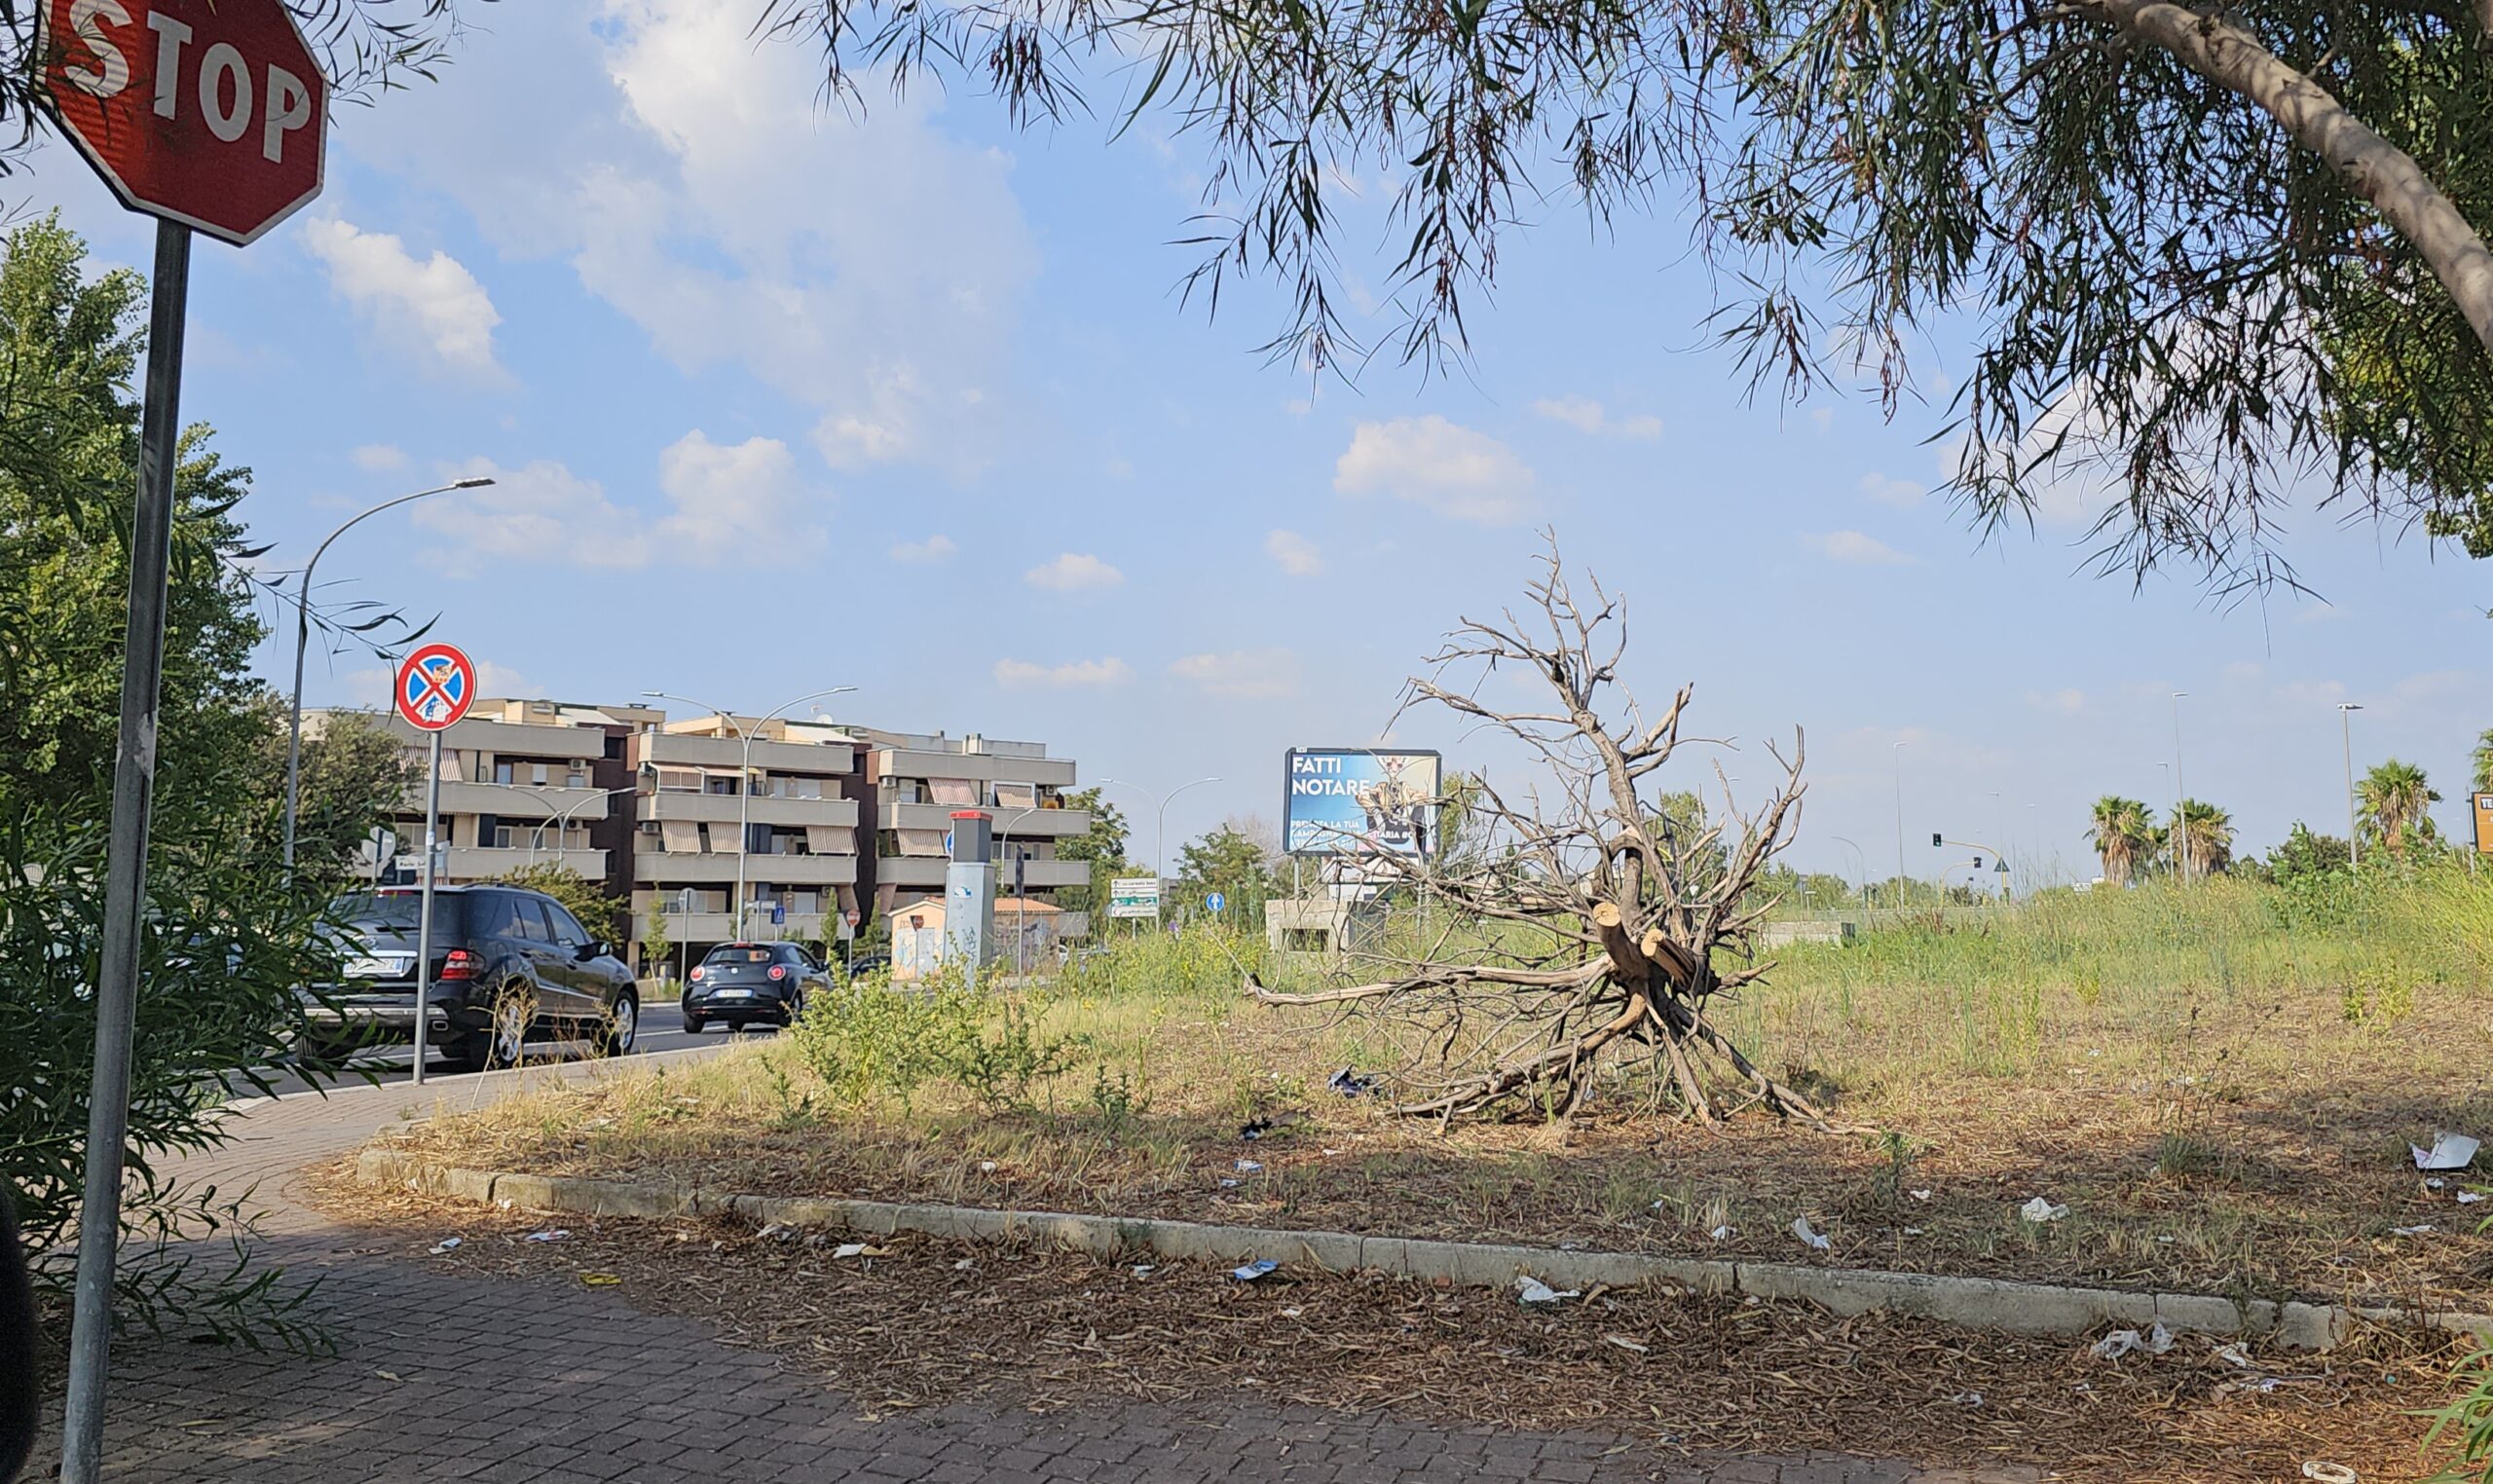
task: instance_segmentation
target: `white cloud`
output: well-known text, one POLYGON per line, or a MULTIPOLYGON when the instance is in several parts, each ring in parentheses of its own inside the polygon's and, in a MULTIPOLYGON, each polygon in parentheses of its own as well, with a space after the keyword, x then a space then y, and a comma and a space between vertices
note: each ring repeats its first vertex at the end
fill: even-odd
POLYGON ((2026 698, 2028 704, 2037 708, 2066 715, 2078 714, 2085 709, 2086 697, 2082 690, 2072 687, 2065 687, 2050 691, 2028 691, 2026 698))
POLYGON ((1874 471, 1863 476, 1859 485, 1860 492, 1874 501, 1900 508, 1912 508, 1920 504, 1927 495, 1924 487, 1907 480, 1895 478, 1874 471))
POLYGON ((332 288, 393 344, 437 370, 499 383, 506 378, 494 353, 493 331, 502 320, 482 284, 458 260, 439 250, 419 262, 395 235, 365 232, 338 217, 313 219, 302 228, 305 246, 326 267, 332 288))
POLYGON ((358 467, 372 471, 385 471, 404 467, 409 461, 404 451, 392 445, 383 444, 366 444, 352 450, 351 458, 358 467))
POLYGON ((734 445, 717 444, 696 427, 660 453, 655 482, 669 503, 662 515, 614 501, 599 482, 577 475, 561 463, 542 459, 512 469, 478 459, 455 472, 491 477, 495 484, 428 501, 413 509, 415 523, 455 538, 457 545, 425 553, 433 566, 465 576, 485 570, 478 557, 617 570, 641 569, 660 560, 697 565, 780 563, 820 552, 828 538, 816 510, 828 498, 802 484, 787 444, 759 436, 734 445))
POLYGON ((1351 443, 1337 463, 1334 488, 1348 495, 1387 494, 1449 518, 1488 525, 1512 524, 1531 512, 1534 473, 1510 448, 1495 438, 1432 415, 1358 425, 1351 443))
POLYGON ((717 444, 696 427, 660 454, 658 483, 674 509, 655 526, 655 541, 668 556, 706 565, 728 560, 769 563, 818 553, 826 541, 826 533, 809 508, 823 499, 804 488, 786 443, 758 435, 734 446, 717 444))
POLYGON ((547 694, 537 683, 514 670, 489 659, 477 658, 475 662, 480 695, 506 698, 540 698, 547 694))
POLYGON ((890 548, 888 554, 892 560, 907 564, 933 564, 948 560, 957 552, 957 546, 949 538, 936 533, 922 541, 897 543, 890 548))
POLYGON ((502 8, 492 44, 462 53, 459 85, 405 93, 359 129, 351 146, 374 167, 403 171, 420 162, 420 185, 459 200, 503 255, 568 264, 583 288, 635 322, 661 355, 685 371, 731 365, 809 409, 813 443, 838 468, 908 460, 973 471, 1013 434, 1013 418, 991 402, 1037 255, 1011 187, 1012 157, 954 139, 937 125, 942 96, 929 89, 850 111, 824 97, 817 55, 806 44, 755 35, 751 17, 710 0, 607 0, 603 5, 502 8), (525 96, 525 148, 514 145, 511 111, 474 109, 476 95, 525 96))
POLYGON ((1075 661, 1050 666, 1024 660, 1007 659, 997 661, 992 670, 997 684, 1013 688, 1101 688, 1124 685, 1132 680, 1132 670, 1122 659, 1110 657, 1101 659, 1075 661))
POLYGON ((1061 554, 1050 562, 1027 571, 1023 578, 1031 585, 1055 591, 1068 592, 1116 586, 1124 581, 1123 574, 1111 565, 1093 555, 1068 552, 1061 554))
POLYGON ((1295 576, 1312 575, 1321 572, 1323 565, 1321 553, 1313 541, 1297 533, 1281 528, 1268 533, 1264 545, 1265 552, 1288 575, 1295 576))
POLYGON ((1859 531, 1839 531, 1831 533, 1807 535, 1802 538, 1810 548, 1829 560, 1851 565, 1903 565, 1915 563, 1917 559, 1897 550, 1859 531))
POLYGON ((1567 424, 1587 434, 1603 434, 1648 440, 1659 437, 1663 428, 1660 419, 1650 414, 1612 419, 1601 402, 1588 398, 1572 396, 1564 398, 1540 398, 1533 405, 1533 410, 1542 416, 1567 424))
POLYGON ((1237 698, 1273 698, 1294 693, 1300 686, 1300 666, 1296 655, 1288 649, 1275 648, 1220 653, 1202 653, 1181 658, 1171 666, 1171 674, 1209 695, 1237 698))

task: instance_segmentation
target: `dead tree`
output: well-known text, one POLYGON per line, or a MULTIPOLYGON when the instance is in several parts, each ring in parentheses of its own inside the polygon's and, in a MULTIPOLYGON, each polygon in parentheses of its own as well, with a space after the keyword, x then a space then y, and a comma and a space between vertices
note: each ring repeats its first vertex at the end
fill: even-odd
POLYGON ((1790 758, 1767 746, 1780 776, 1761 807, 1741 814, 1719 765, 1725 819, 1673 818, 1661 802, 1659 775, 1678 750, 1693 686, 1682 686, 1659 717, 1649 721, 1618 678, 1627 640, 1623 604, 1588 575, 1589 604, 1575 597, 1553 540, 1529 593, 1538 612, 1529 625, 1507 610, 1496 623, 1465 619, 1410 684, 1402 708, 1431 703, 1522 742, 1547 777, 1511 800, 1483 778, 1470 813, 1480 827, 1457 859, 1384 857, 1365 863, 1437 907, 1436 926, 1427 941, 1355 952, 1362 982, 1308 993, 1279 993, 1248 978, 1248 993, 1267 1005, 1343 1005, 1418 1032, 1424 1052, 1400 1075, 1413 1094, 1401 1111, 1445 1117, 1526 1098, 1560 1116, 1581 1107, 1605 1069, 1646 1061, 1690 1117, 1706 1124, 1753 1104, 1824 1129, 1827 1118, 1810 1100, 1763 1071, 1713 1022, 1708 1009, 1763 977, 1772 965, 1755 961, 1753 934, 1773 904, 1760 877, 1797 829, 1804 747, 1798 731, 1790 758), (1504 710, 1498 677, 1519 668, 1547 687, 1549 705, 1504 710))

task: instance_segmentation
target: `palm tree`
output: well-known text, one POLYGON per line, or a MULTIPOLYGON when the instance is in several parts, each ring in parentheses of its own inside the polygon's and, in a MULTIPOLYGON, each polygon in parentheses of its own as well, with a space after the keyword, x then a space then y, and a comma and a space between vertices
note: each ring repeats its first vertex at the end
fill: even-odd
POLYGON ((2365 835, 2383 844, 2395 855, 2401 858, 2408 838, 2430 836, 2433 832, 2429 806, 2442 798, 2430 788, 2424 769, 2393 758, 2371 768, 2358 784, 2357 791, 2365 835))
POLYGON ((2493 793, 2493 728, 2489 728, 2481 733, 2472 755, 2473 767, 2472 790, 2477 794, 2493 793))
POLYGON ((2088 837, 2101 856, 2104 879, 2115 884, 2128 884, 2138 872, 2146 853, 2153 849, 2155 832, 2147 804, 2138 800, 2107 795, 2095 801, 2088 837))
POLYGON ((2176 808, 2180 839, 2186 843, 2189 874, 2193 878, 2200 878, 2228 870, 2236 832, 2227 812, 2214 805, 2195 799, 2182 799, 2176 808))

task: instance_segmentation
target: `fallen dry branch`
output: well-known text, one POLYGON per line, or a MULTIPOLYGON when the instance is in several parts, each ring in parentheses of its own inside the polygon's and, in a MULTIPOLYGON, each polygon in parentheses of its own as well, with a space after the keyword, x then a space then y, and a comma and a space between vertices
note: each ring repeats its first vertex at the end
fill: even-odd
POLYGON ((1732 1079, 1737 1100, 1823 1130, 1834 1126, 1817 1103, 1755 1065, 1709 1018, 1710 1006, 1765 974, 1753 951, 1755 930, 1773 904, 1761 880, 1797 828, 1805 744, 1796 732, 1791 755, 1766 748, 1781 776, 1761 805, 1741 813, 1719 767, 1725 816, 1713 819, 1701 794, 1661 794, 1658 781, 1678 748, 1693 687, 1680 687, 1659 719, 1649 723, 1619 678, 1627 643, 1623 602, 1588 576, 1589 600, 1578 599, 1553 543, 1530 590, 1538 622, 1465 620, 1411 686, 1405 705, 1431 704, 1518 740, 1546 769, 1549 802, 1535 788, 1514 802, 1483 777, 1468 806, 1475 836, 1457 854, 1384 857, 1364 864, 1458 920, 1477 925, 1460 962, 1433 961, 1452 936, 1442 932, 1424 962, 1362 951, 1363 982, 1304 993, 1277 993, 1248 976, 1245 990, 1264 1005, 1348 1005, 1414 1026, 1424 1050, 1402 1071, 1403 1112, 1448 1118, 1517 1098, 1533 1098, 1555 1117, 1582 1108, 1603 1077, 1631 1064, 1656 1066, 1685 1117, 1710 1125, 1730 1110, 1721 1084, 1732 1079), (1480 698, 1501 667, 1523 669, 1548 687, 1551 706, 1504 710, 1480 698))

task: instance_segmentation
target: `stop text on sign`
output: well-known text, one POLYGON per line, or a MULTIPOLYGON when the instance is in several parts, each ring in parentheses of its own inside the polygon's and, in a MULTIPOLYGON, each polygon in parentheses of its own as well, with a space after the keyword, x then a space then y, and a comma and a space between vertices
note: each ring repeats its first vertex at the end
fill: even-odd
POLYGON ((280 0, 45 0, 42 56, 53 97, 72 137, 128 204, 240 243, 250 241, 317 194, 321 179, 326 82, 280 0))

